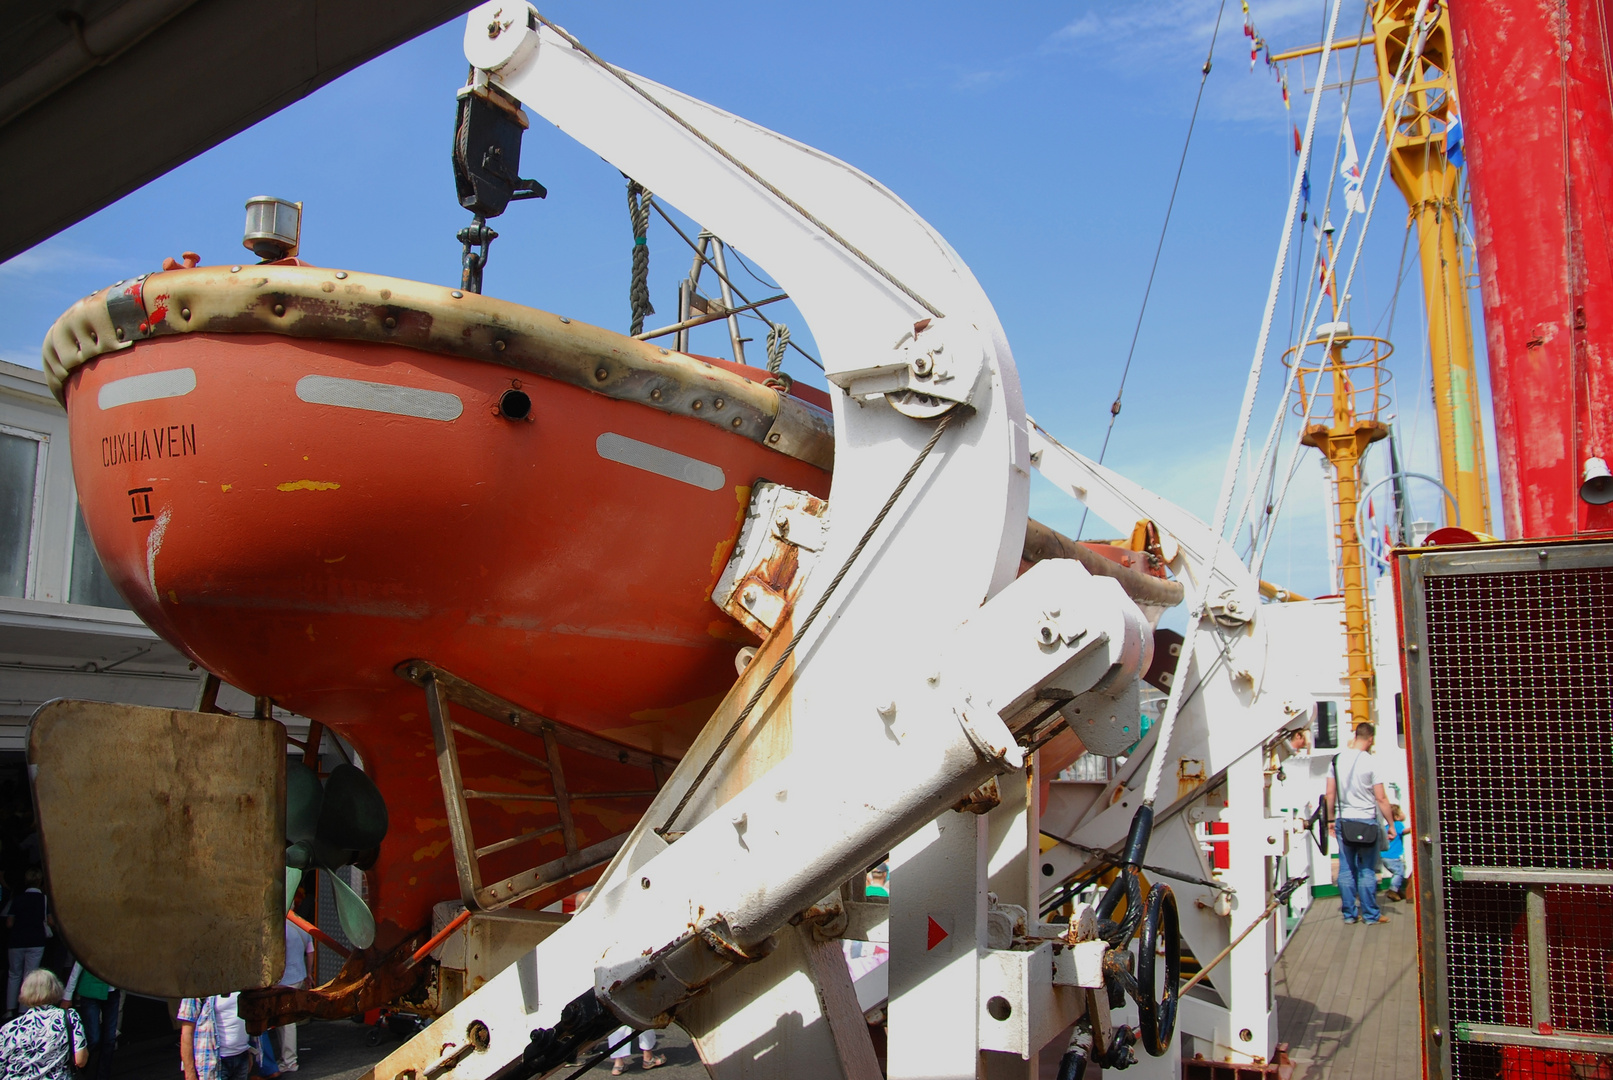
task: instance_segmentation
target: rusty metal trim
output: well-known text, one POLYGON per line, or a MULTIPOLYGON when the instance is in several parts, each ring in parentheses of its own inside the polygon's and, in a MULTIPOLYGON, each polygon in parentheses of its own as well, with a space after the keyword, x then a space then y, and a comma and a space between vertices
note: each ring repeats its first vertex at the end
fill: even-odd
POLYGON ((517 705, 424 660, 410 660, 399 664, 395 670, 399 677, 427 689, 427 680, 434 680, 451 703, 461 705, 489 718, 541 738, 549 731, 560 745, 599 757, 648 770, 663 769, 669 774, 677 759, 666 758, 629 747, 580 730, 517 705))
MULTIPOLYGON (((299 265, 262 265, 184 269, 149 274, 142 283, 148 337, 188 333, 272 333, 291 337, 383 343, 500 365, 704 423, 827 470, 832 468, 833 420, 824 411, 714 364, 617 333, 524 306, 458 290, 384 276, 299 265)), ((66 386, 73 369, 133 342, 119 339, 109 309, 110 287, 77 302, 53 324, 42 345, 43 364, 52 393, 65 405, 66 386)))

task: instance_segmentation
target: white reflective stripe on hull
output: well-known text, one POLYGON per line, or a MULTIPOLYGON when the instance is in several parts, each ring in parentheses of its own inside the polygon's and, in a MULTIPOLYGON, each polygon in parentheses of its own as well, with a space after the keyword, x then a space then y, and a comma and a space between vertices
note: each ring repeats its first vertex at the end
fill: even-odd
POLYGON ((704 489, 714 491, 725 487, 726 479, 723 470, 717 466, 670 450, 610 432, 600 434, 596 442, 596 450, 601 457, 704 489))
POLYGON ((463 402, 456 394, 413 387, 317 375, 307 375, 297 381, 296 396, 305 402, 442 421, 453 421, 463 413, 463 402))
POLYGON ((187 367, 131 376, 111 381, 103 385, 98 391, 97 402, 100 409, 107 410, 118 406, 152 400, 184 396, 193 391, 197 385, 194 369, 187 367))

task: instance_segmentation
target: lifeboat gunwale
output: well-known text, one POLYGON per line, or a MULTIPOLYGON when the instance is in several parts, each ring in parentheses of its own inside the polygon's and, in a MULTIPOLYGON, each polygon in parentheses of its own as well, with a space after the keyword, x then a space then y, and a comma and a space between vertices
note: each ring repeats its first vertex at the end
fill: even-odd
POLYGON ((833 467, 833 419, 823 409, 722 366, 586 323, 492 297, 404 279, 288 263, 167 270, 111 285, 78 301, 54 322, 42 346, 43 364, 52 393, 65 405, 68 379, 74 370, 96 358, 154 337, 191 333, 266 333, 291 337, 383 343, 494 364, 702 422, 828 471, 833 467))

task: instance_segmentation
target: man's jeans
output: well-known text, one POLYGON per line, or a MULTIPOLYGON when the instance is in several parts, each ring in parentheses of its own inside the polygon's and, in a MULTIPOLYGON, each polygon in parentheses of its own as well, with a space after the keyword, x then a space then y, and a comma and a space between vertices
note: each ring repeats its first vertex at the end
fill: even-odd
POLYGON ((1402 895, 1406 879, 1404 859, 1392 859, 1384 858, 1382 862, 1383 868, 1391 874, 1391 891, 1402 895))
POLYGON ((1360 916, 1366 923, 1376 923, 1381 915, 1376 899, 1376 865, 1378 854, 1377 844, 1358 845, 1344 842, 1341 828, 1337 834, 1339 838, 1339 886, 1341 897, 1342 915, 1345 920, 1353 920, 1360 916))
POLYGON ((249 1080, 253 1059, 252 1053, 248 1050, 233 1056, 221 1058, 220 1065, 220 1080, 249 1080))
POLYGON ((9 965, 6 1008, 8 1013, 16 1012, 20 988, 25 976, 39 967, 44 951, 44 947, 8 948, 9 965))

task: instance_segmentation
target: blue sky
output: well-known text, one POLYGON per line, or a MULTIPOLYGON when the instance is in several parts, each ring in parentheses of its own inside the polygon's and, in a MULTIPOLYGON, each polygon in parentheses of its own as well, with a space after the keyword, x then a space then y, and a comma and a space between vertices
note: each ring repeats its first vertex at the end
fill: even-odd
MULTIPOLYGON (((1215 0, 1164 0, 1147 5, 1002 3, 983 9, 959 4, 677 5, 556 2, 543 9, 602 57, 837 155, 884 182, 947 236, 992 296, 1014 349, 1031 414, 1073 447, 1096 454, 1131 338, 1216 13, 1215 0)), ((466 72, 457 20, 396 49, 0 267, 0 358, 38 368, 38 346, 53 319, 78 297, 192 248, 208 263, 239 262, 244 199, 262 193, 305 201, 303 258, 323 264, 448 284, 458 280, 457 230, 468 218, 454 203, 449 154, 455 92, 466 72)), ((1291 123, 1303 124, 1315 62, 1290 66, 1291 113, 1263 63, 1251 74, 1238 2, 1230 2, 1107 463, 1207 518, 1211 516, 1279 240, 1293 163, 1291 123)), ((631 243, 622 177, 615 170, 535 116, 523 148, 522 171, 550 188, 548 200, 516 204, 498 221, 486 292, 625 331, 631 243)), ((1321 468, 1306 450, 1264 575, 1310 595, 1328 591, 1321 468)), ((1412 267, 1395 316, 1395 399, 1413 466, 1437 472, 1423 358, 1420 283, 1412 267)), ((1405 205, 1388 180, 1352 294, 1351 317, 1358 329, 1384 324, 1405 228, 1405 205)), ((690 252, 662 221, 651 220, 652 326, 674 321, 676 281, 689 270, 690 252)), ((1322 3, 1250 0, 1255 22, 1276 50, 1320 41, 1322 3)), ((1292 297, 1283 292, 1254 427, 1262 436, 1277 405, 1292 297)), ((1081 511, 1041 484, 1032 513, 1073 533, 1081 511)), ((1377 89, 1357 87, 1352 122, 1363 155, 1379 111, 1377 89)), ((1316 153, 1330 162, 1340 114, 1340 90, 1325 95, 1316 153)), ((726 334, 719 325, 696 332, 694 349, 726 355, 726 334)), ((1363 7, 1345 0, 1339 36, 1355 36, 1363 7)), ((796 340, 811 348, 810 331, 781 304, 796 340)), ((735 265, 731 273, 753 298, 768 292, 735 265)), ((1311 169, 1318 200, 1325 187, 1326 161, 1311 169)), ((816 375, 798 356, 786 365, 800 378, 816 375)), ((1093 521, 1086 535, 1113 531, 1093 521)))

